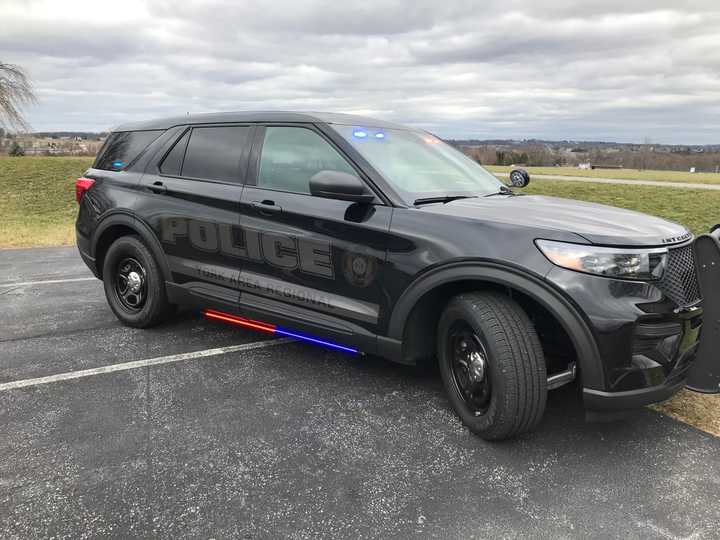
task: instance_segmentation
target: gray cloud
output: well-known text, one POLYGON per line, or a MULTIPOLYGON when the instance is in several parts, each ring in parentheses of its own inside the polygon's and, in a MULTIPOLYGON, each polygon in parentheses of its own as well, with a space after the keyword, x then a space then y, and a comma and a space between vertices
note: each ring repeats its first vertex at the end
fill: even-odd
POLYGON ((27 0, 0 0, 0 60, 26 65, 35 82, 40 103, 27 111, 34 129, 105 129, 125 121, 192 112, 252 109, 330 110, 374 115, 427 128, 446 137, 530 137, 641 140, 647 137, 659 142, 720 143, 720 5, 713 1, 626 1, 506 0, 502 2, 366 0, 359 2, 277 0, 273 2, 126 0, 122 2, 27 0))

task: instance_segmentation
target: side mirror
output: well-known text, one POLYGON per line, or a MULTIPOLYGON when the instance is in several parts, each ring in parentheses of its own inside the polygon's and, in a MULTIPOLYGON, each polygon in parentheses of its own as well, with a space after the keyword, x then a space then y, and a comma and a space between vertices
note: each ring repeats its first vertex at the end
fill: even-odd
POLYGON ((523 188, 527 186, 530 182, 530 178, 529 174, 526 170, 522 169, 515 169, 510 172, 509 181, 511 187, 523 188))
POLYGON ((374 194, 370 192, 360 178, 354 175, 340 171, 332 170, 323 170, 312 176, 309 183, 310 191, 313 196, 359 203, 369 203, 375 200, 374 194))

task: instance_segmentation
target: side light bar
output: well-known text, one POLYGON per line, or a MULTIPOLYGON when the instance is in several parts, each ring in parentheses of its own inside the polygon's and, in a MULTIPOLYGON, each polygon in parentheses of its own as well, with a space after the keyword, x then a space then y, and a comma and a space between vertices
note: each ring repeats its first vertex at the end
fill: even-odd
POLYGON ((295 332, 288 329, 281 328, 276 325, 242 317, 211 309, 207 309, 203 312, 206 318, 225 322, 252 329, 289 337, 333 349, 351 353, 358 354, 358 350, 322 339, 315 337, 295 332))
POLYGON ((212 310, 205 310, 204 315, 208 318, 218 320, 235 324, 240 326, 270 333, 275 333, 276 327, 274 325, 252 320, 218 311, 212 310))

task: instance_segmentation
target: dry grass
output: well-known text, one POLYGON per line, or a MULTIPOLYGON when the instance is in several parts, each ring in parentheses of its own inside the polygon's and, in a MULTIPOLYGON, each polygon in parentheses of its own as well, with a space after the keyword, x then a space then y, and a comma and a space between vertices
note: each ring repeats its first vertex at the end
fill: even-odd
MULTIPOLYGON (((601 169, 587 170, 574 167, 527 167, 528 173, 539 175, 571 176, 633 180, 666 181, 670 182, 695 183, 720 184, 720 173, 691 173, 683 171, 666 171, 623 169, 601 169)), ((485 166, 485 168, 493 172, 509 172, 512 167, 502 166, 485 166)))
POLYGON ((676 419, 694 426, 706 432, 714 435, 720 437, 720 395, 699 394, 688 390, 682 390, 670 400, 651 407, 676 419))

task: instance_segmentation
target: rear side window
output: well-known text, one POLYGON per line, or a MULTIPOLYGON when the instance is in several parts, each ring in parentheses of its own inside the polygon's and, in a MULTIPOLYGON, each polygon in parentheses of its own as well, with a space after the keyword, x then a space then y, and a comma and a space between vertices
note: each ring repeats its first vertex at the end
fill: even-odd
POLYGON ((241 167, 249 142, 251 130, 250 126, 224 126, 222 127, 207 127, 193 128, 190 137, 181 171, 181 176, 232 182, 241 182, 242 175, 241 167))
POLYGON ((313 175, 323 170, 334 170, 356 175, 351 165, 327 142, 320 136, 309 129, 297 127, 267 127, 261 155, 257 186, 261 188, 307 194, 310 194, 309 183, 313 175))
POLYGON ((163 174, 178 176, 181 175, 182 167, 186 149, 190 135, 190 131, 189 129, 173 147, 161 164, 160 169, 163 174))
POLYGON ((111 133, 108 140, 99 156, 97 158, 93 168, 105 170, 112 170, 116 171, 124 169, 134 160, 156 139, 164 132, 161 130, 153 130, 151 131, 115 132, 111 133))

